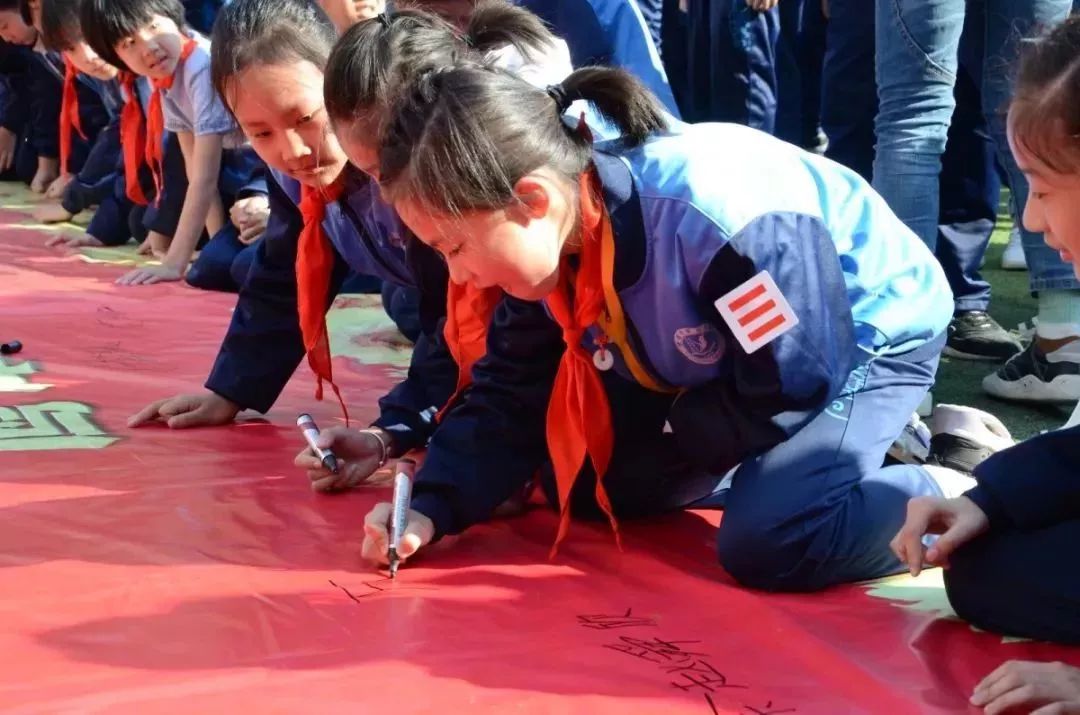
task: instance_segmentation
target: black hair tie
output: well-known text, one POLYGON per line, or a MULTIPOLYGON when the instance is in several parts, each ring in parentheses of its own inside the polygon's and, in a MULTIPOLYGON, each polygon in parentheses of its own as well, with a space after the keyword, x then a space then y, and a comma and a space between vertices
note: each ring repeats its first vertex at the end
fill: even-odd
POLYGON ((550 85, 546 88, 546 92, 555 102, 557 111, 560 115, 566 112, 573 102, 564 86, 561 84, 550 85))
POLYGON ((385 28, 390 29, 391 27, 391 19, 388 10, 381 13, 377 16, 380 24, 385 28))

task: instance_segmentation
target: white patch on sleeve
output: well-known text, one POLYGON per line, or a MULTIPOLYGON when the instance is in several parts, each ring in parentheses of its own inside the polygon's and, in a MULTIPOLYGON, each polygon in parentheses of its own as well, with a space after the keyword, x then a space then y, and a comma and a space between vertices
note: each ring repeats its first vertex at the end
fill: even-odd
POLYGON ((751 354, 789 331, 799 324, 797 316, 769 273, 763 271, 716 301, 714 305, 746 353, 751 354))

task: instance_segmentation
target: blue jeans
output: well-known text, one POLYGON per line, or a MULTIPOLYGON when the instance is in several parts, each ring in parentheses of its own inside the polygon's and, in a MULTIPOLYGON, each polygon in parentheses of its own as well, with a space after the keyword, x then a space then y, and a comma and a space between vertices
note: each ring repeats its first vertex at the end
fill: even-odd
MULTIPOLYGON (((874 186, 902 220, 932 248, 936 243, 939 208, 939 177, 949 124, 955 105, 953 93, 958 63, 958 50, 967 4, 964 0, 876 0, 876 70, 880 108, 876 122, 877 150, 874 166, 874 186)), ((1010 91, 1010 68, 1014 65, 1020 39, 1067 17, 1071 0, 967 0, 985 7, 982 102, 997 152, 1022 213, 1029 188, 1008 147, 1005 120, 1010 91)), ((1043 243, 1041 235, 1022 232, 1033 290, 1080 287, 1071 268, 1043 243)))

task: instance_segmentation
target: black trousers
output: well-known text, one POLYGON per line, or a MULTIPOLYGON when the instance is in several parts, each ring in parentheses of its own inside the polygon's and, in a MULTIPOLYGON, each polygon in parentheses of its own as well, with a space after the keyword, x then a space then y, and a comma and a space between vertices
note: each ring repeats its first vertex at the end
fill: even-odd
POLYGON ((958 550, 951 559, 951 567, 944 572, 948 598, 959 616, 979 628, 1009 635, 1067 644, 1080 644, 1080 520, 1070 520, 1037 530, 1024 531, 1007 529, 985 535, 958 550))

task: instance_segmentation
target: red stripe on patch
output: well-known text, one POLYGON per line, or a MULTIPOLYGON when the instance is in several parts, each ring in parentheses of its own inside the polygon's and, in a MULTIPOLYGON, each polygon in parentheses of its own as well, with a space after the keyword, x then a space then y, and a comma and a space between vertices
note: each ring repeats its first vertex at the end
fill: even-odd
POLYGON ((788 319, 783 315, 779 315, 747 335, 751 341, 756 341, 773 330, 785 324, 788 319))
POLYGON ((760 283, 746 293, 737 298, 729 304, 729 308, 733 313, 743 308, 755 299, 766 293, 766 286, 760 283))
POLYGON ((770 298, 767 302, 749 312, 738 320, 740 326, 745 327, 756 320, 777 307, 776 301, 770 298))

